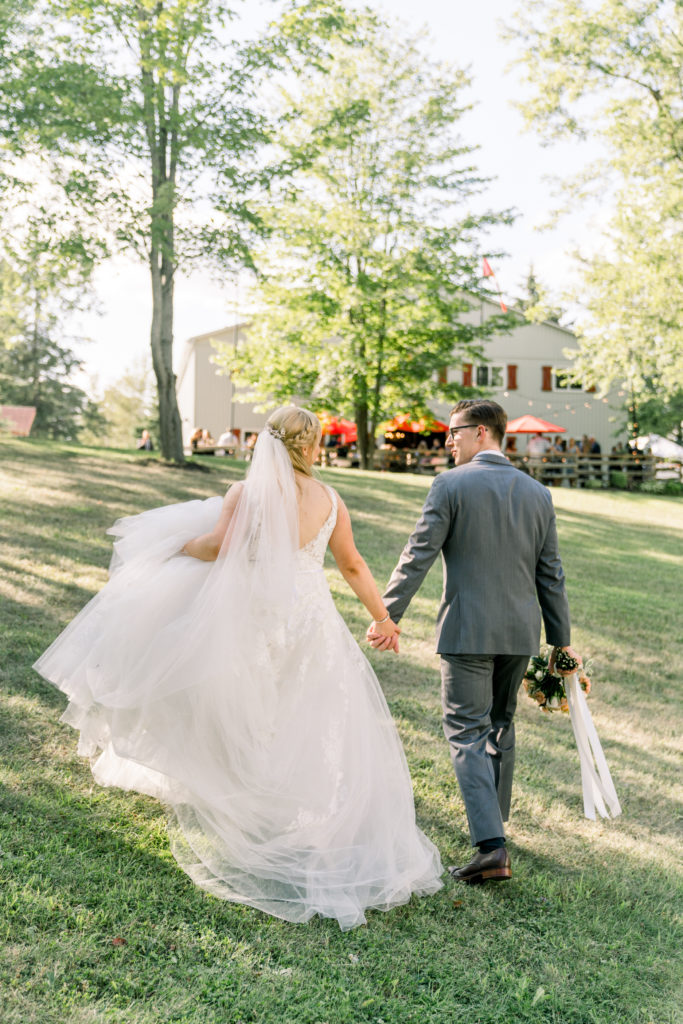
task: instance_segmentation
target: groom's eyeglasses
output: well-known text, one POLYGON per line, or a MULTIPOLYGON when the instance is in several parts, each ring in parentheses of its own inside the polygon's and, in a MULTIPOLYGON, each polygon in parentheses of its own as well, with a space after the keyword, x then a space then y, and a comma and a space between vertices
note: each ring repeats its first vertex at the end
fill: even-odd
POLYGON ((456 439, 458 432, 463 429, 472 428, 476 428, 482 424, 466 424, 460 426, 450 427, 448 431, 452 439, 456 439))

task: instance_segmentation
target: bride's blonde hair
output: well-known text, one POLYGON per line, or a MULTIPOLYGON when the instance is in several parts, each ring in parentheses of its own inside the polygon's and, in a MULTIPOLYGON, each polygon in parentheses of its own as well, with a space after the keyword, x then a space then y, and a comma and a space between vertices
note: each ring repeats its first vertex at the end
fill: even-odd
POLYGON ((313 476, 312 470, 305 457, 303 451, 305 447, 312 448, 321 438, 321 424, 317 416, 309 410, 293 405, 289 405, 278 408, 269 416, 266 426, 267 430, 282 441, 287 450, 294 469, 308 476, 313 476))

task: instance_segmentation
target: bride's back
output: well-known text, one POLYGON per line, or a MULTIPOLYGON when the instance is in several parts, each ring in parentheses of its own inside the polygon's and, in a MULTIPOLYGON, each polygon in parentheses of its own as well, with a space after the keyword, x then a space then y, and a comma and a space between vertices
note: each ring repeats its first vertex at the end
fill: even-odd
POLYGON ((332 507, 332 502, 329 491, 322 483, 299 472, 295 472, 299 525, 299 546, 303 547, 316 537, 329 515, 332 507))

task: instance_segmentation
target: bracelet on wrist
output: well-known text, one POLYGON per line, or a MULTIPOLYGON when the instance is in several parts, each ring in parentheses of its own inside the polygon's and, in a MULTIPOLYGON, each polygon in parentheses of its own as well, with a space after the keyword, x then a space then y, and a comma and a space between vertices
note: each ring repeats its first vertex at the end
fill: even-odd
POLYGON ((389 621, 390 617, 390 613, 389 615, 388 611, 384 618, 380 619, 375 619, 375 623, 378 625, 383 624, 388 621, 389 621))

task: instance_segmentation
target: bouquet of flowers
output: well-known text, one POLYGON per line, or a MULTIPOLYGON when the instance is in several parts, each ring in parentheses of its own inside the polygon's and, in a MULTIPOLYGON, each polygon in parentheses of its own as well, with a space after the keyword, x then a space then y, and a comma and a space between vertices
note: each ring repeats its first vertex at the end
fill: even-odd
MULTIPOLYGON (((549 671, 551 648, 545 648, 538 655, 531 658, 524 679, 525 691, 538 705, 542 711, 549 712, 559 710, 568 714, 570 709, 565 687, 565 677, 549 671)), ((579 674, 579 685, 586 695, 590 694, 591 682, 583 667, 564 651, 558 651, 555 662, 555 668, 564 671, 576 670, 579 674)))
POLYGON ((553 672, 549 672, 552 648, 545 647, 539 655, 531 658, 524 680, 526 691, 542 710, 548 712, 559 710, 569 714, 579 755, 585 816, 594 820, 597 812, 603 817, 615 817, 622 812, 606 760, 585 698, 592 687, 583 665, 567 651, 556 649, 553 672), (558 672, 567 673, 563 677, 558 672))

